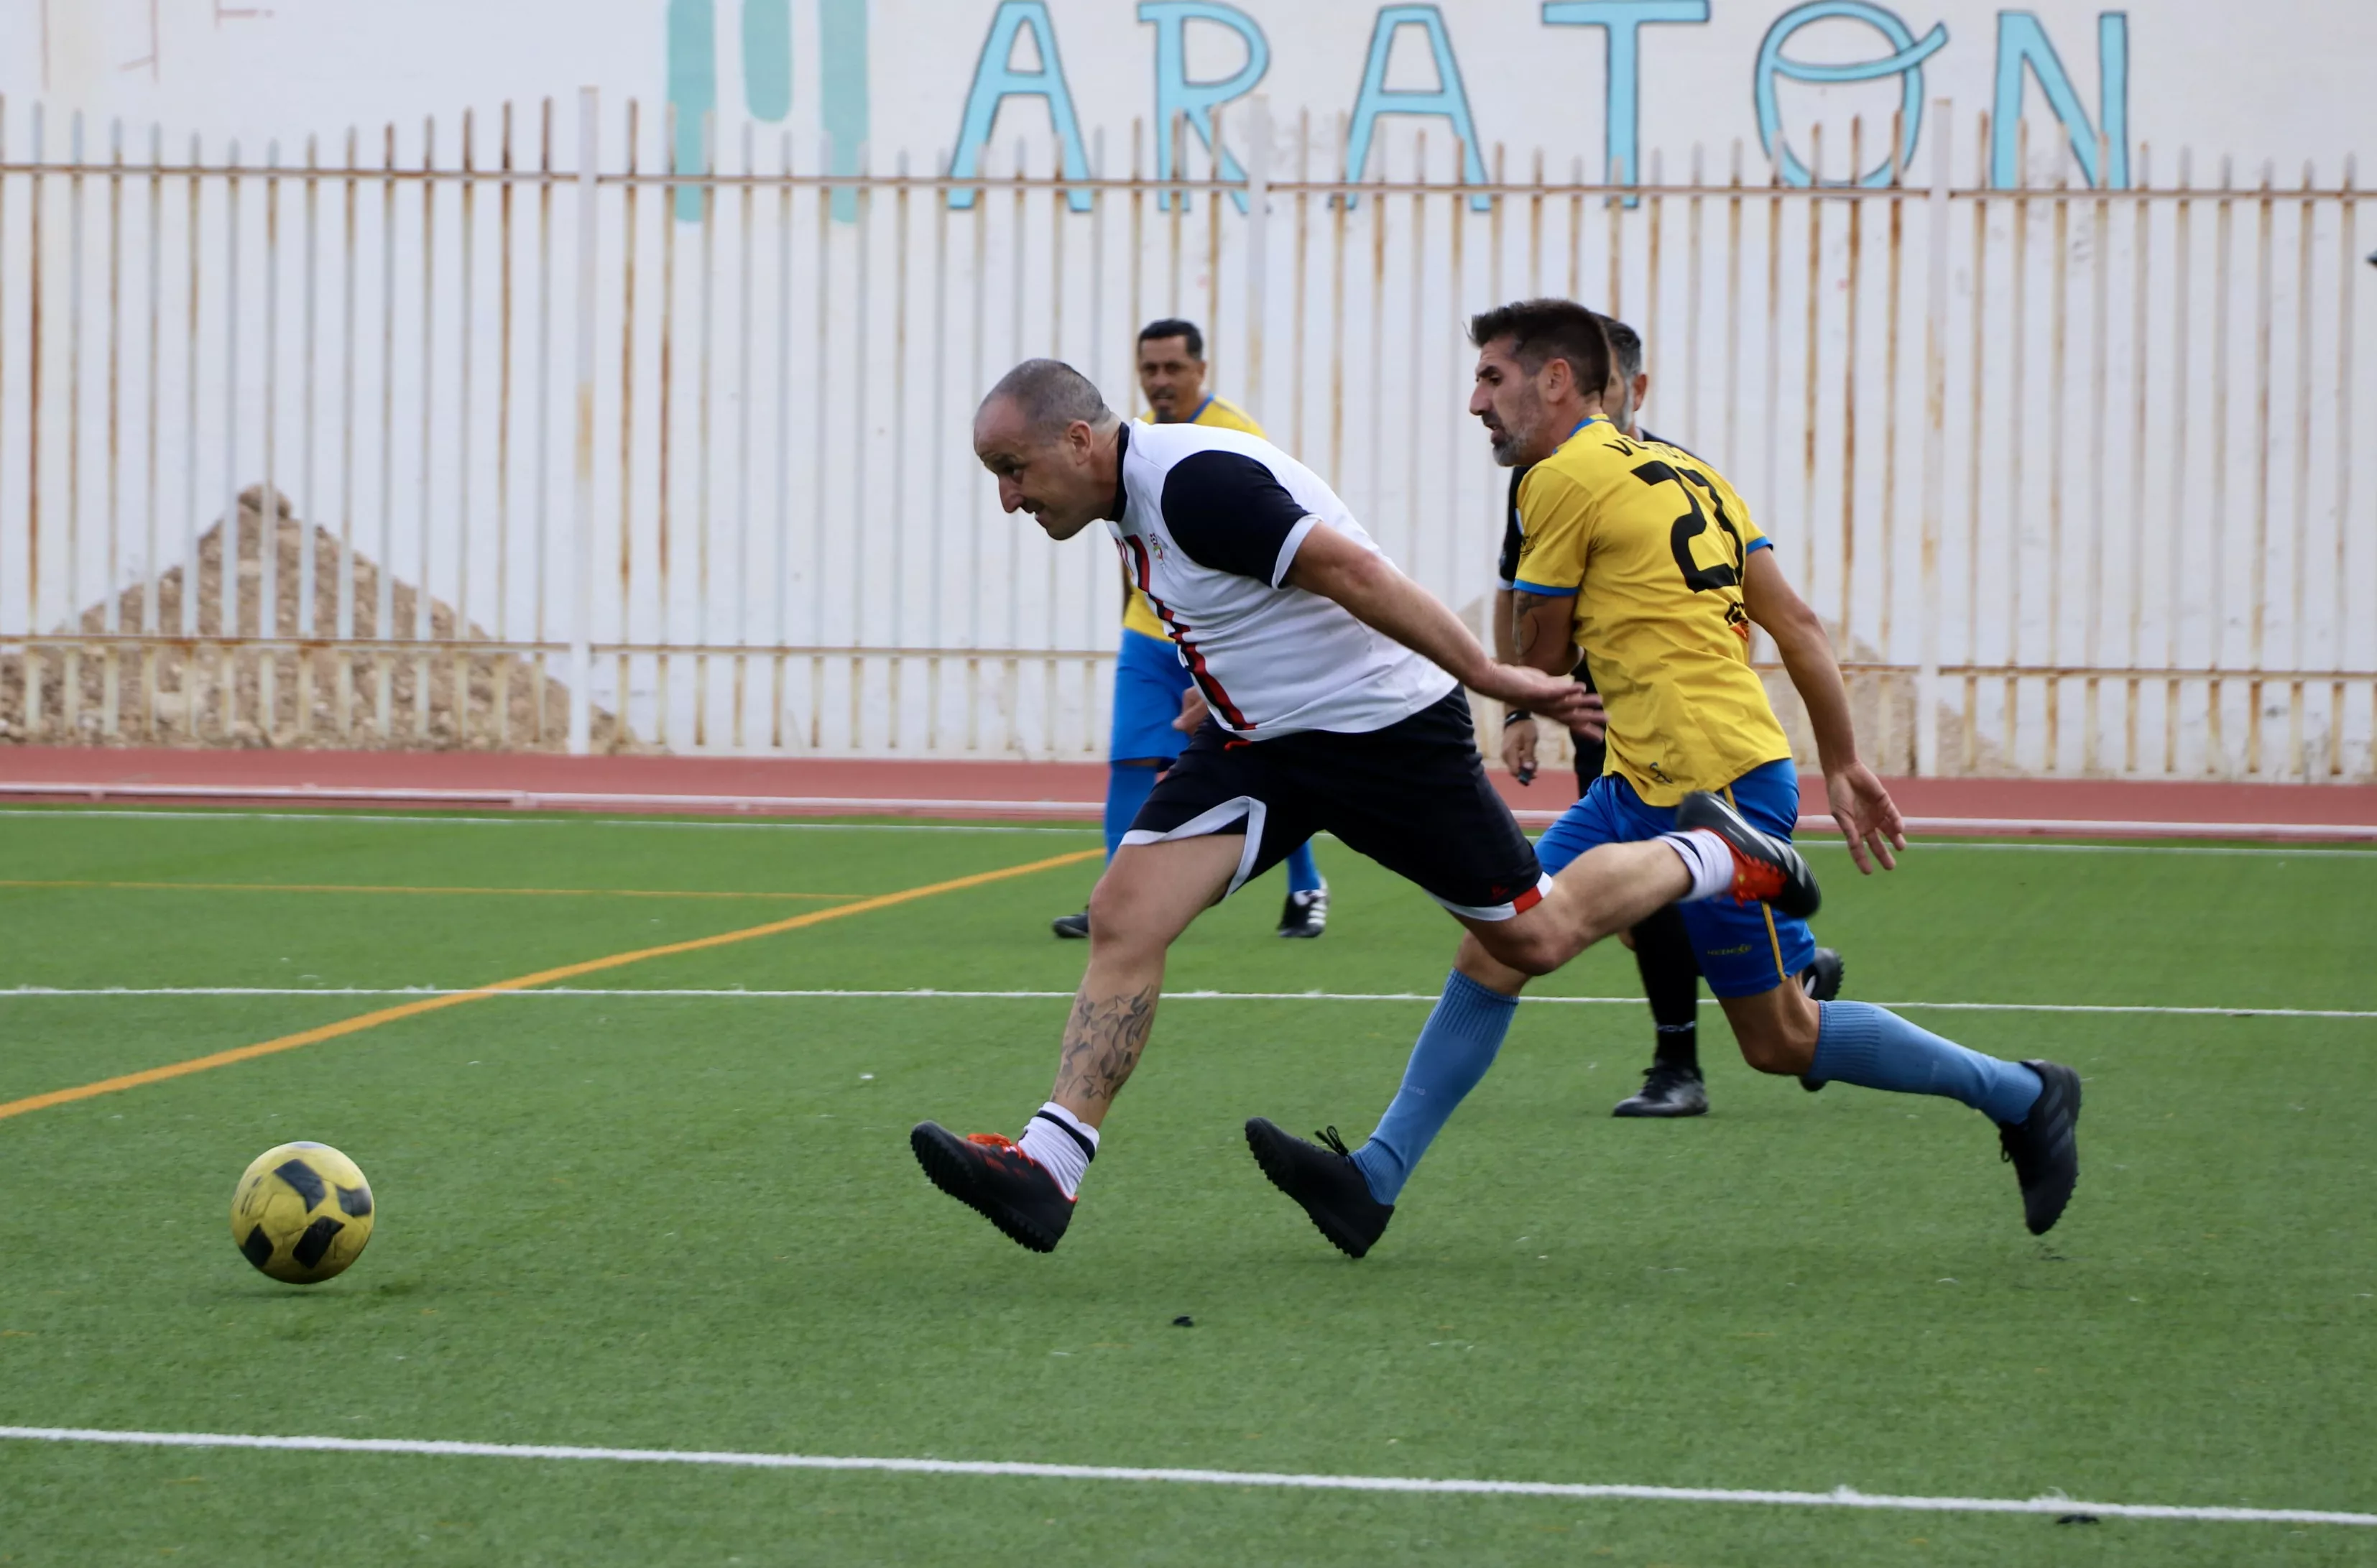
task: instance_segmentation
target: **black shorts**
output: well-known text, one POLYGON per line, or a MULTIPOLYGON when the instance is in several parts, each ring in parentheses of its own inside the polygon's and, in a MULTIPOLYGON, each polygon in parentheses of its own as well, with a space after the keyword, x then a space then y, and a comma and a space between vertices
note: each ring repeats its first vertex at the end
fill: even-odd
POLYGON ((1200 729, 1141 809, 1122 843, 1141 844, 1214 834, 1243 834, 1247 842, 1229 892, 1276 864, 1321 830, 1415 883, 1454 914, 1483 920, 1505 920, 1537 902, 1548 882, 1527 839, 1483 772, 1465 696, 1457 688, 1422 712, 1380 730, 1356 734, 1316 730, 1258 741, 1244 740, 1210 723, 1200 729))

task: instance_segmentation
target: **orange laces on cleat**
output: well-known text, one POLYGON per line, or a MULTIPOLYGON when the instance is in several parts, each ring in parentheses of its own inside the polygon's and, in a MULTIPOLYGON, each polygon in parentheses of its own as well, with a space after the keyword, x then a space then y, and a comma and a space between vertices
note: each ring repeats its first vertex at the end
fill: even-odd
POLYGON ((996 1133, 974 1133, 968 1136, 969 1143, 987 1147, 1013 1151, 1019 1147, 1014 1141, 1003 1135, 996 1133))

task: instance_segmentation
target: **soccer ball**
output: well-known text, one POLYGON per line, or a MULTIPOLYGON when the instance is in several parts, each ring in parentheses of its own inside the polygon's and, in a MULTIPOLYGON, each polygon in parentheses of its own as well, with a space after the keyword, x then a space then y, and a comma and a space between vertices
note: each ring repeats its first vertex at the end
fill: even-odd
POLYGON ((330 1279, 347 1269, 364 1251, 373 1230, 375 1203, 362 1171, 341 1152, 319 1143, 296 1142, 268 1150, 249 1166, 236 1187, 231 1211, 232 1237, 242 1254, 257 1269, 274 1279, 293 1284, 312 1284, 330 1279))

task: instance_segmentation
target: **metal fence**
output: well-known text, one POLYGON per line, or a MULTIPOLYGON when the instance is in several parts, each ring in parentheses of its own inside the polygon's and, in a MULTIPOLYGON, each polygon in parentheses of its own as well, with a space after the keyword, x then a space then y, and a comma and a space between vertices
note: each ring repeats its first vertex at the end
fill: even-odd
POLYGON ((824 147, 708 126, 701 169, 671 168, 674 126, 586 93, 579 103, 258 150, 0 107, 0 738, 137 743, 639 748, 836 755, 1099 756, 1119 592, 1102 534, 1057 546, 999 510, 967 442, 978 391, 1020 356, 1066 356, 1132 410, 1135 328, 1165 314, 1205 324, 1213 384, 1334 484, 1406 570, 1482 625, 1505 484, 1467 414, 1466 313, 1523 293, 1571 294, 1639 327, 1654 378, 1645 424, 1727 472, 1835 634, 1869 754, 1888 771, 2362 779, 2377 773, 2377 342, 2352 164, 2287 175, 2135 149, 2138 189, 2092 190, 2043 135, 2029 189, 1991 188, 1973 123, 1937 104, 1915 169, 1888 126, 1805 149, 1814 189, 1701 149, 1610 186, 1492 148, 1488 185, 1458 184, 1464 150, 1422 133, 1376 139, 1363 181, 1342 181, 1344 128, 1248 113, 1221 129, 1247 173, 1225 183, 1184 125, 1164 181, 1146 130, 1095 141, 1088 176, 1056 179, 1049 150, 1021 145, 967 181, 932 168, 830 174, 824 147))

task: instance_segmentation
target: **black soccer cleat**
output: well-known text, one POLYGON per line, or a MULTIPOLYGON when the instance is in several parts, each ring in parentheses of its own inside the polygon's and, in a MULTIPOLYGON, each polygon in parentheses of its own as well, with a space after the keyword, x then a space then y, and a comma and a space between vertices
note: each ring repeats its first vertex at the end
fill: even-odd
POLYGON ((1051 921, 1051 929, 1057 938, 1070 940, 1086 940, 1090 933, 1088 911, 1058 916, 1051 921))
MULTIPOLYGON (((1811 999, 1822 1002, 1837 999, 1845 976, 1845 961, 1837 951, 1819 946, 1810 964, 1796 976, 1803 990, 1811 999)), ((1798 1080, 1803 1089, 1811 1093, 1821 1091, 1828 1081, 1802 1073, 1798 1080)))
POLYGON ((1675 1119, 1705 1115, 1709 1107, 1703 1080, 1699 1073, 1656 1061, 1645 1072, 1642 1089, 1612 1108, 1614 1118, 1675 1119))
POLYGON ((1999 1125, 2002 1158, 2014 1166, 2023 1198, 2026 1227, 2033 1235, 2043 1235, 2056 1224, 2075 1189, 2079 1167, 2076 1145, 2076 1123, 2082 1102, 2081 1080, 2073 1069, 2049 1060, 2032 1059, 2023 1062, 2039 1075, 2043 1088, 2024 1123, 1999 1125))
POLYGON ((1259 1166, 1272 1183, 1300 1204, 1320 1233, 1348 1257, 1361 1259, 1381 1236, 1392 1215, 1393 1205, 1378 1203, 1333 1126, 1320 1134, 1326 1148, 1289 1135, 1268 1119, 1257 1117, 1245 1123, 1247 1142, 1259 1166))
POLYGON ((1330 894, 1325 887, 1301 892, 1290 892, 1284 905, 1276 935, 1284 939, 1313 939, 1321 936, 1326 929, 1330 894))
POLYGON ((1732 892, 1737 903, 1763 902, 1784 915, 1804 919, 1815 914, 1821 904, 1821 892, 1810 868, 1798 852, 1786 842, 1754 828, 1727 800, 1709 791, 1689 792, 1676 808, 1676 831, 1709 830, 1725 841, 1733 854, 1736 870, 1732 892))
POLYGON ((1066 1231, 1074 1206, 1046 1170, 1025 1155, 1012 1141, 997 1134, 959 1135, 930 1120, 912 1129, 911 1146, 926 1174, 942 1191, 979 1212, 1012 1241, 1043 1254, 1054 1251, 1066 1231))

